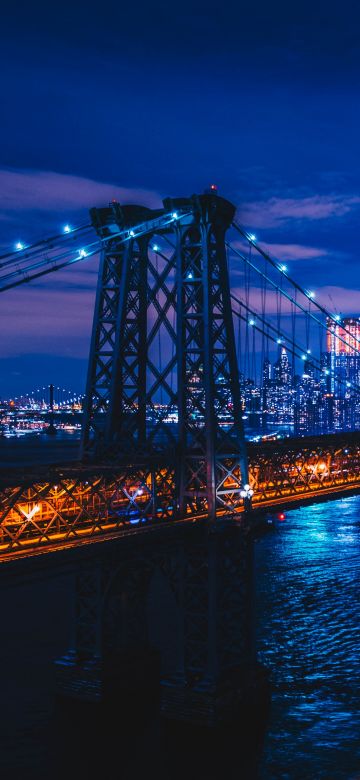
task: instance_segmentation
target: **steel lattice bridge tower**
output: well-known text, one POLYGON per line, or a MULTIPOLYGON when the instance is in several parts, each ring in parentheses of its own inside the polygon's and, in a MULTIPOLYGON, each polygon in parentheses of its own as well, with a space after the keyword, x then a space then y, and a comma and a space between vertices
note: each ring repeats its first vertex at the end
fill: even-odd
POLYGON ((204 510, 213 522, 218 511, 233 511, 243 503, 243 487, 248 478, 235 341, 225 243, 225 234, 233 219, 235 210, 231 203, 213 193, 189 198, 164 201, 164 211, 152 212, 141 207, 112 205, 108 208, 91 210, 92 221, 103 244, 95 311, 86 396, 87 400, 83 438, 83 457, 121 462, 150 460, 154 465, 156 483, 161 484, 164 463, 174 463, 175 482, 173 499, 179 516, 204 510), (175 412, 177 422, 169 426, 169 409, 175 412), (157 245, 160 236, 169 251, 161 252, 157 245), (148 231, 142 235, 138 225, 147 222, 148 231), (131 240, 123 241, 123 229, 130 231, 131 240))
MULTIPOLYGON (((243 504, 244 485, 248 478, 225 242, 226 231, 234 216, 234 206, 213 194, 164 201, 164 211, 155 213, 133 206, 91 210, 92 221, 103 244, 91 345, 83 438, 83 460, 128 464, 130 459, 137 472, 136 495, 146 496, 143 511, 168 512, 175 518, 205 514, 211 524, 243 504), (137 238, 138 224, 146 223, 152 229, 137 238), (130 240, 123 242, 123 230, 128 230, 130 240), (169 425, 169 410, 173 410, 175 421, 169 425), (219 424, 226 414, 226 427, 219 424)), ((230 717, 256 679, 251 628, 252 546, 237 528, 228 528, 214 535, 188 536, 181 531, 152 543, 146 539, 120 551, 121 574, 113 577, 119 566, 119 552, 113 552, 78 574, 78 617, 75 655, 63 659, 58 665, 61 689, 68 693, 75 689, 80 695, 90 687, 101 700, 110 687, 114 684, 114 668, 127 670, 129 646, 141 666, 149 662, 149 632, 146 617, 146 596, 155 571, 163 572, 175 596, 177 613, 176 648, 170 664, 171 674, 163 679, 161 707, 165 716, 210 725, 230 717)))
MULTIPOLYGON (((53 271, 101 251, 84 414, 81 461, 17 472, 0 479, 0 551, 3 572, 41 551, 40 561, 67 561, 76 575, 76 620, 71 652, 57 663, 60 691, 68 696, 96 701, 110 699, 117 704, 129 692, 128 677, 139 688, 156 664, 150 635, 154 616, 149 606, 152 583, 162 576, 173 598, 170 618, 173 622, 173 648, 162 676, 162 712, 169 717, 212 725, 246 711, 246 701, 257 695, 261 678, 255 657, 253 633, 253 551, 251 499, 254 508, 268 508, 355 491, 360 487, 360 450, 357 432, 245 445, 233 315, 246 320, 246 328, 256 324, 249 301, 237 301, 238 311, 234 311, 229 281, 226 234, 232 224, 250 244, 249 257, 232 248, 248 267, 265 277, 253 261, 254 236, 243 232, 234 222, 235 206, 212 191, 204 195, 164 200, 163 209, 152 210, 137 205, 121 207, 117 202, 91 212, 91 220, 99 238, 74 258, 68 250, 52 249, 50 238, 25 250, 20 271, 12 253, 2 257, 0 291, 53 271), (46 258, 38 259, 44 245, 46 258)), ((281 344, 287 337, 265 319, 265 294, 263 290, 263 316, 257 312, 258 330, 281 344)), ((304 355, 294 338, 286 342, 295 357, 308 360, 310 349, 304 355)), ((317 327, 322 324, 308 304, 299 308, 317 327)), ((284 270, 261 250, 262 257, 284 275, 284 270)), ((267 279, 279 297, 285 292, 278 283, 267 279)), ((287 293, 287 302, 295 308, 298 300, 287 293)), ((345 331, 339 340, 347 347, 345 331)), ((80 237, 89 225, 78 228, 80 237)))

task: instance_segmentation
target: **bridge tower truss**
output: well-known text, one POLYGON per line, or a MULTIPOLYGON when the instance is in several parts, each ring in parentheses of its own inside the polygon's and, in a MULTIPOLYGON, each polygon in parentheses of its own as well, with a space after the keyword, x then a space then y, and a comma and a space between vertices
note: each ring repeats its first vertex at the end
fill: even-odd
POLYGON ((225 243, 225 234, 233 219, 235 209, 232 204, 214 194, 182 199, 164 200, 164 210, 156 212, 137 206, 121 207, 117 204, 91 211, 92 221, 102 241, 103 249, 99 275, 89 367, 83 439, 83 456, 115 461, 154 462, 160 464, 157 473, 161 483, 161 464, 173 464, 176 487, 176 510, 180 516, 206 511, 212 520, 219 511, 230 512, 242 503, 241 492, 247 480, 247 466, 225 243), (137 229, 140 221, 144 226, 142 232, 137 229))

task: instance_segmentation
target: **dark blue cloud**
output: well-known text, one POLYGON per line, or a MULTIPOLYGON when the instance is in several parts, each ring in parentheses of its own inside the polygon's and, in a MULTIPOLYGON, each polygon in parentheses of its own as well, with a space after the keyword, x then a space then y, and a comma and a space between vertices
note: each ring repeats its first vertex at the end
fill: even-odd
MULTIPOLYGON (((358 41, 360 10, 356 3, 303 2, 300 7, 288 2, 227 3, 209 2, 156 3, 83 2, 54 4, 21 0, 2 8, 0 62, 3 76, 0 168, 62 173, 126 188, 147 189, 167 196, 200 191, 211 181, 217 181, 222 193, 241 207, 276 199, 334 198, 344 202, 358 196, 360 175, 358 148, 359 122, 358 81, 360 74, 360 52, 358 41)), ((311 280, 320 287, 326 266, 326 285, 360 287, 358 264, 358 207, 341 215, 331 214, 324 220, 292 219, 256 229, 260 239, 268 243, 316 247, 327 253, 315 262, 311 280)), ((23 225, 27 234, 51 233, 57 223, 56 210, 29 211, 20 200, 18 210, 5 211, 0 222, 0 243, 4 246, 23 225)), ((296 261, 296 274, 306 285, 309 275, 309 262, 296 261)), ((59 336, 56 345, 59 354, 66 355, 65 337, 59 336)), ((93 204, 84 201, 81 215, 93 204)))

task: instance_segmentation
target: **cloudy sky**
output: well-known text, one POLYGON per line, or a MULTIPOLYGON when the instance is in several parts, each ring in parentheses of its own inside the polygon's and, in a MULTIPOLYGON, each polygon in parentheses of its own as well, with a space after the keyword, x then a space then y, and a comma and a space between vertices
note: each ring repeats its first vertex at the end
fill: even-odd
MULTIPOLYGON (((239 3, 187 0, 179 4, 152 2, 91 4, 91 0, 57 4, 19 1, 2 9, 0 54, 2 78, 0 142, 0 243, 2 251, 19 239, 27 242, 58 231, 66 220, 77 225, 87 219, 88 206, 105 204, 112 198, 158 206, 163 196, 201 192, 211 180, 217 183, 221 194, 236 203, 242 221, 279 259, 287 258, 292 275, 315 290, 320 300, 344 313, 360 314, 360 273, 358 259, 358 229, 360 213, 359 104, 360 50, 360 10, 356 2, 276 2, 239 3)), ((84 385, 96 276, 95 260, 2 295, 0 303, 0 397, 14 395, 50 381, 80 391, 84 385)))

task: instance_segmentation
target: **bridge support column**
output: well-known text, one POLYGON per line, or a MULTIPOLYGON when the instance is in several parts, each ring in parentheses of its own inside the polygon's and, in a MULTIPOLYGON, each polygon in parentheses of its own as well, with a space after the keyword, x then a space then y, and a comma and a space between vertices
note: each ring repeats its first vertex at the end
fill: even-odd
POLYGON ((125 540, 123 548, 95 561, 93 567, 83 569, 78 577, 76 643, 75 650, 57 663, 60 692, 67 696, 110 705, 118 711, 137 718, 150 707, 155 711, 159 703, 162 716, 171 720, 212 727, 246 716, 258 696, 263 677, 256 664, 253 631, 253 582, 252 569, 253 541, 236 523, 223 521, 211 528, 187 527, 173 536, 154 535, 125 540))
POLYGON ((187 549, 187 571, 184 586, 184 642, 185 674, 184 679, 162 681, 161 713, 171 720, 187 722, 205 727, 213 727, 237 719, 245 718, 256 705, 256 700, 266 691, 266 682, 263 670, 256 662, 253 628, 253 541, 245 537, 242 530, 233 526, 219 528, 204 541, 187 549))
POLYGON ((75 613, 73 646, 67 654, 56 662, 56 669, 59 693, 63 696, 93 701, 100 701, 103 695, 102 682, 101 631, 102 596, 102 573, 100 564, 92 562, 77 572, 75 586, 75 613))

